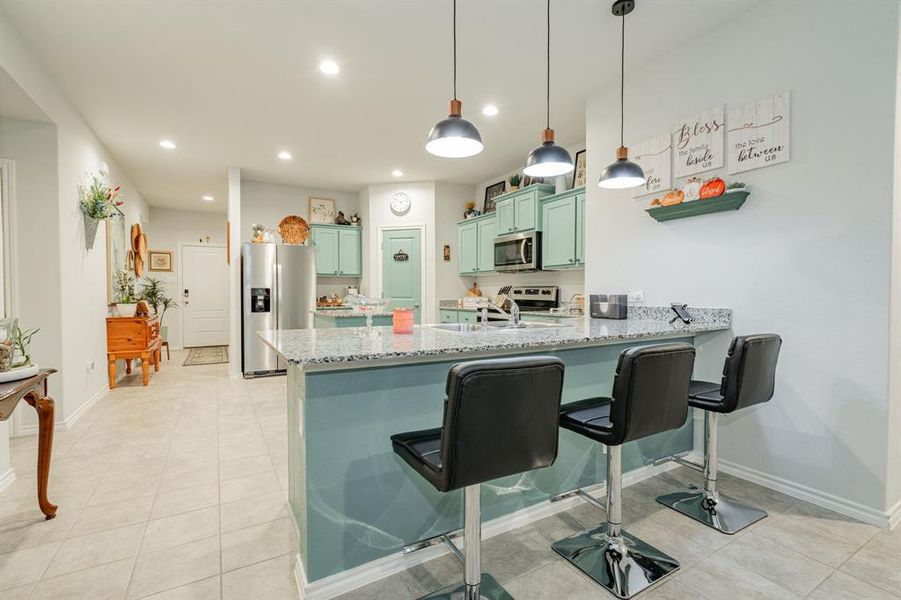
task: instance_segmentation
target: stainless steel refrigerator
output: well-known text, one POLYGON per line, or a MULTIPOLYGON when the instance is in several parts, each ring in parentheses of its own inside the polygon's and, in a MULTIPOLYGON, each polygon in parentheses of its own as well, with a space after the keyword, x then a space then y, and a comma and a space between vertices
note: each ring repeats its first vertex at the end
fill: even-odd
POLYGON ((242 370, 245 377, 250 377, 275 374, 286 370, 287 364, 280 356, 260 339, 256 332, 263 330, 304 329, 315 327, 313 313, 316 303, 316 272, 314 247, 310 246, 288 245, 265 243, 259 244, 245 243, 242 248, 242 370))

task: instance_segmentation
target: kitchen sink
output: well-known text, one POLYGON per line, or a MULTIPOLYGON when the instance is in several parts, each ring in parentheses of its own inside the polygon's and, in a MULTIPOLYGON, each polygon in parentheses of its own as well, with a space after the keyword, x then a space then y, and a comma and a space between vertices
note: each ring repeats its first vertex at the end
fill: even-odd
POLYGON ((519 331, 533 329, 562 328, 570 326, 570 324, 541 322, 522 322, 517 326, 512 326, 505 322, 500 322, 494 321, 486 324, 458 323, 431 324, 426 327, 438 330, 459 333, 478 332, 519 331))

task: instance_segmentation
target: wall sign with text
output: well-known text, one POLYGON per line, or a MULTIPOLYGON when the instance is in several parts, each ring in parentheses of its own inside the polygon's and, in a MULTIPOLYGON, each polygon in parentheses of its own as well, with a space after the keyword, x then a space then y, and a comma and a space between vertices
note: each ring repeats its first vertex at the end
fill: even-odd
POLYGON ((789 161, 790 155, 790 92, 781 93, 766 97, 742 107, 729 110, 728 117, 729 175, 789 161))
POLYGON ((633 147, 632 152, 633 160, 642 168, 646 179, 645 184, 633 189, 633 198, 668 190, 672 184, 671 158, 672 152, 671 136, 665 134, 648 140, 633 147))
POLYGON ((677 123, 673 132, 674 164, 674 174, 676 178, 686 177, 709 170, 720 168, 724 165, 724 135, 725 123, 724 106, 720 105, 684 118, 677 123))

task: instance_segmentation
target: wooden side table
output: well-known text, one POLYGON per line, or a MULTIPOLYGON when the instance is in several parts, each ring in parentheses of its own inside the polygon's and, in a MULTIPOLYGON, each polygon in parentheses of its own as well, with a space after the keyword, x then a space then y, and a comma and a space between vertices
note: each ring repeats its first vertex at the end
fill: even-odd
POLYGON ((49 375, 58 372, 54 369, 41 369, 37 375, 29 378, 0 384, 0 421, 7 420, 22 398, 37 411, 39 422, 37 481, 38 502, 41 510, 47 520, 55 518, 58 507, 49 501, 47 495, 55 419, 54 414, 55 407, 53 399, 47 395, 47 382, 49 375))
POLYGON ((149 369, 152 365, 155 371, 159 371, 160 366, 162 342, 159 336, 159 324, 157 317, 107 317, 108 372, 110 389, 116 389, 116 361, 123 358, 126 362, 126 373, 130 374, 132 370, 132 360, 140 358, 142 370, 142 384, 147 387, 149 380, 149 369))

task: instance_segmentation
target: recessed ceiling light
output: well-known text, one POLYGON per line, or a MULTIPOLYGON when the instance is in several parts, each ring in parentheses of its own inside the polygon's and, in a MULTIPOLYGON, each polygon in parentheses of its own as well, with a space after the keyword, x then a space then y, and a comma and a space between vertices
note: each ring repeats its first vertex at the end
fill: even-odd
POLYGON ((209 195, 204 195, 203 197, 202 195, 202 200, 209 202, 210 202, 214 201, 214 197, 209 195))
POLYGON ((335 75, 340 72, 340 68, 338 64, 332 60, 326 59, 321 62, 319 66, 319 70, 323 73, 329 75, 335 75))
POLYGON ((394 169, 391 173, 392 176, 397 177, 401 177, 405 174, 402 170, 398 169, 394 169))
POLYGON ((482 108, 482 114, 486 116, 495 116, 499 113, 498 109, 495 105, 487 104, 482 108))
POLYGON ((162 148, 171 150, 176 148, 176 144, 173 141, 166 139, 159 141, 159 144, 162 148))
POLYGON ((284 151, 280 151, 277 155, 278 158, 284 161, 290 160, 292 159, 292 155, 290 152, 284 151))

